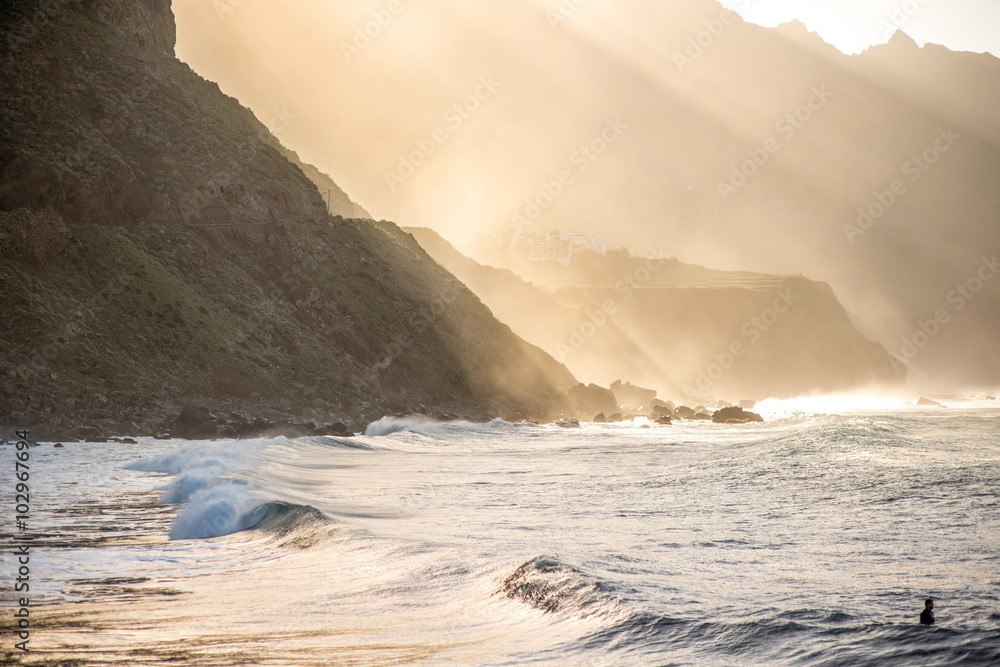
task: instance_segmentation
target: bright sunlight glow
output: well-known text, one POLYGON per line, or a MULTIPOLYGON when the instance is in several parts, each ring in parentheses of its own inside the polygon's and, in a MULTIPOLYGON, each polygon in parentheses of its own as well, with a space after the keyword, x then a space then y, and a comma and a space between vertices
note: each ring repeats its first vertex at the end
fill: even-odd
POLYGON ((898 27, 921 44, 929 42, 944 45, 955 51, 989 52, 1000 56, 1000 31, 995 30, 1000 23, 1000 3, 990 0, 953 0, 946 2, 935 0, 721 0, 721 4, 738 12, 748 21, 769 27, 797 19, 844 53, 857 53, 875 44, 885 43, 898 27))

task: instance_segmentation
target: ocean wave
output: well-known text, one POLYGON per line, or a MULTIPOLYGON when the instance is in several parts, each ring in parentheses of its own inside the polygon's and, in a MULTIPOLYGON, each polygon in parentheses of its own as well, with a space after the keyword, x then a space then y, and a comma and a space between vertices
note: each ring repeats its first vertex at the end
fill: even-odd
POLYGON ((720 656, 727 664, 734 659, 743 664, 766 664, 792 661, 796 664, 820 667, 852 667, 856 665, 939 664, 994 665, 1000 657, 996 642, 1000 635, 978 631, 965 632, 941 627, 928 628, 915 624, 880 624, 862 623, 852 615, 841 611, 819 610, 795 610, 739 621, 722 622, 676 617, 648 612, 638 612, 577 640, 568 648, 585 651, 621 651, 657 654, 663 650, 689 647, 692 655, 713 654, 718 657, 704 660, 714 665, 720 656))
POLYGON ((460 420, 444 422, 421 416, 409 416, 405 417, 384 417, 368 425, 365 436, 382 437, 404 432, 417 434, 435 438, 439 438, 455 434, 482 431, 485 426, 494 426, 498 423, 507 424, 497 419, 487 425, 479 424, 460 420))
POLYGON ((215 461, 207 463, 204 467, 185 471, 180 474, 168 485, 164 488, 160 500, 161 504, 178 504, 188 502, 193 495, 212 484, 221 475, 228 471, 229 467, 215 461))
POLYGON ((315 507, 260 498, 244 485, 234 482, 224 482, 196 494, 178 514, 170 533, 170 540, 193 540, 220 537, 250 530, 268 534, 280 538, 295 537, 293 543, 304 547, 315 542, 308 529, 330 523, 330 519, 315 507))
POLYGON ((308 526, 328 524, 332 520, 315 507, 278 501, 273 501, 265 504, 266 510, 264 516, 250 529, 284 536, 308 526))
POLYGON ((338 449, 373 451, 381 449, 370 443, 354 438, 340 438, 332 436, 318 436, 305 439, 308 442, 338 449))
POLYGON ((264 441, 242 441, 237 443, 215 442, 197 443, 154 457, 127 464, 126 469, 174 475, 174 479, 162 488, 160 503, 181 505, 169 531, 170 540, 207 539, 228 535, 261 525, 274 526, 279 517, 288 517, 287 504, 278 502, 264 496, 262 492, 241 479, 226 477, 237 470, 249 471, 258 468, 264 460, 262 454, 268 443, 264 441))
POLYGON ((306 533, 306 528, 330 523, 330 519, 315 507, 262 498, 256 491, 244 483, 236 480, 219 480, 209 487, 196 492, 180 510, 170 531, 170 540, 205 539, 220 537, 248 530, 258 531, 283 538, 293 535, 301 536, 303 545, 313 542, 306 533))
POLYGON ((207 487, 194 492, 178 513, 169 534, 170 540, 205 539, 224 536, 254 527, 263 520, 269 509, 269 503, 249 489, 246 484, 235 480, 220 480, 207 487))
POLYGON ((497 593, 510 599, 518 600, 544 612, 570 612, 582 615, 611 611, 619 602, 611 584, 586 573, 580 569, 561 562, 551 556, 539 556, 524 563, 504 579, 497 593))
POLYGON ((786 455, 797 455, 801 453, 830 449, 830 444, 834 442, 839 450, 851 446, 875 446, 891 448, 907 445, 910 434, 905 424, 892 423, 883 419, 867 417, 856 417, 847 419, 825 416, 813 417, 806 420, 807 424, 788 424, 789 428, 772 431, 759 441, 774 449, 783 450, 786 455))

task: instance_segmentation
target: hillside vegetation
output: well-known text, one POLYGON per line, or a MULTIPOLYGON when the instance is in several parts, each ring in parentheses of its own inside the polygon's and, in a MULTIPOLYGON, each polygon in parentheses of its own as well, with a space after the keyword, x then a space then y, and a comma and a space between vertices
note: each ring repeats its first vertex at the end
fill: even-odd
MULTIPOLYGON (((326 215, 327 203, 290 152, 276 150, 273 137, 252 114, 171 55, 172 33, 151 37, 150 30, 172 30, 172 22, 136 23, 134 19, 154 12, 159 2, 118 3, 120 11, 72 2, 4 4, 0 114, 0 252, 0 364, 5 375, 0 402, 4 424, 33 427, 38 435, 149 434, 169 431, 182 407, 195 407, 214 424, 279 421, 360 424, 389 412, 449 413, 484 419, 499 415, 543 417, 562 406, 559 390, 576 383, 566 369, 495 320, 478 298, 425 254, 412 238, 390 223, 326 215)), ((334 213, 363 213, 345 194, 330 196, 334 213)))

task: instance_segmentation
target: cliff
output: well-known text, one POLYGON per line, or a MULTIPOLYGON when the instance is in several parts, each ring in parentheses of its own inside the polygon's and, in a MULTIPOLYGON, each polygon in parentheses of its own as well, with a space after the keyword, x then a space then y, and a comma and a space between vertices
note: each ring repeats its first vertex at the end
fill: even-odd
POLYGON ((530 284, 510 270, 483 265, 463 255, 430 229, 408 229, 434 258, 477 293, 502 322, 564 363, 581 380, 606 386, 619 378, 657 389, 661 397, 680 401, 716 399, 738 400, 879 389, 903 389, 907 370, 878 344, 865 338, 855 327, 829 285, 803 278, 717 271, 665 258, 649 260, 614 251, 606 256, 580 254, 568 269, 555 263, 514 262, 514 267, 535 281, 530 284))
MULTIPOLYGON (((277 148, 272 136, 251 113, 171 56, 172 25, 161 2, 5 4, 2 10, 0 142, 0 369, 0 417, 5 425, 30 426, 38 437, 177 432, 180 409, 203 417, 206 433, 225 432, 225 424, 299 422, 360 424, 389 412, 449 413, 484 419, 499 415, 543 417, 561 409, 560 389, 576 383, 565 368, 497 321, 477 297, 426 255, 411 237, 389 223, 326 215, 327 203, 291 152, 277 148)), ((338 189, 328 195, 333 212, 355 215, 361 210, 338 189)))

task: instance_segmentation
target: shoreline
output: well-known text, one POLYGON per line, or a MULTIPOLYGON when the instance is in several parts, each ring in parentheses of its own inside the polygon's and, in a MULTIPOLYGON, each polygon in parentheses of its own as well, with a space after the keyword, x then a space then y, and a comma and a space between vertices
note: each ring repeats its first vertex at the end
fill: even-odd
MULTIPOLYGON (((193 397, 188 403, 164 402, 146 411, 124 411, 113 414, 109 408, 72 413, 49 412, 36 416, 26 415, 21 411, 13 415, 0 413, 0 441, 13 439, 14 431, 28 429, 35 443, 108 442, 125 442, 139 438, 192 441, 314 437, 320 436, 353 437, 364 435, 369 425, 386 418, 414 418, 443 423, 462 421, 483 425, 498 418, 513 423, 531 423, 575 428, 583 424, 604 424, 623 423, 644 417, 650 425, 664 427, 687 422, 710 421, 723 410, 736 410, 723 401, 718 408, 676 406, 663 418, 656 408, 611 415, 555 414, 550 412, 528 415, 518 410, 502 411, 471 405, 428 406, 424 405, 376 406, 365 401, 345 401, 358 407, 351 415, 328 404, 310 404, 288 407, 288 402, 211 397, 193 397)), ((973 402, 976 409, 1000 408, 993 397, 956 397, 949 405, 903 402, 894 407, 899 410, 937 410, 960 409, 963 403, 973 402)), ((844 405, 837 405, 828 410, 807 407, 806 412, 842 414, 844 405)), ((730 422, 758 421, 760 415, 747 411, 730 422)), ((885 410, 891 406, 881 405, 870 409, 885 410)), ((727 424, 726 419, 714 423, 727 424)))

